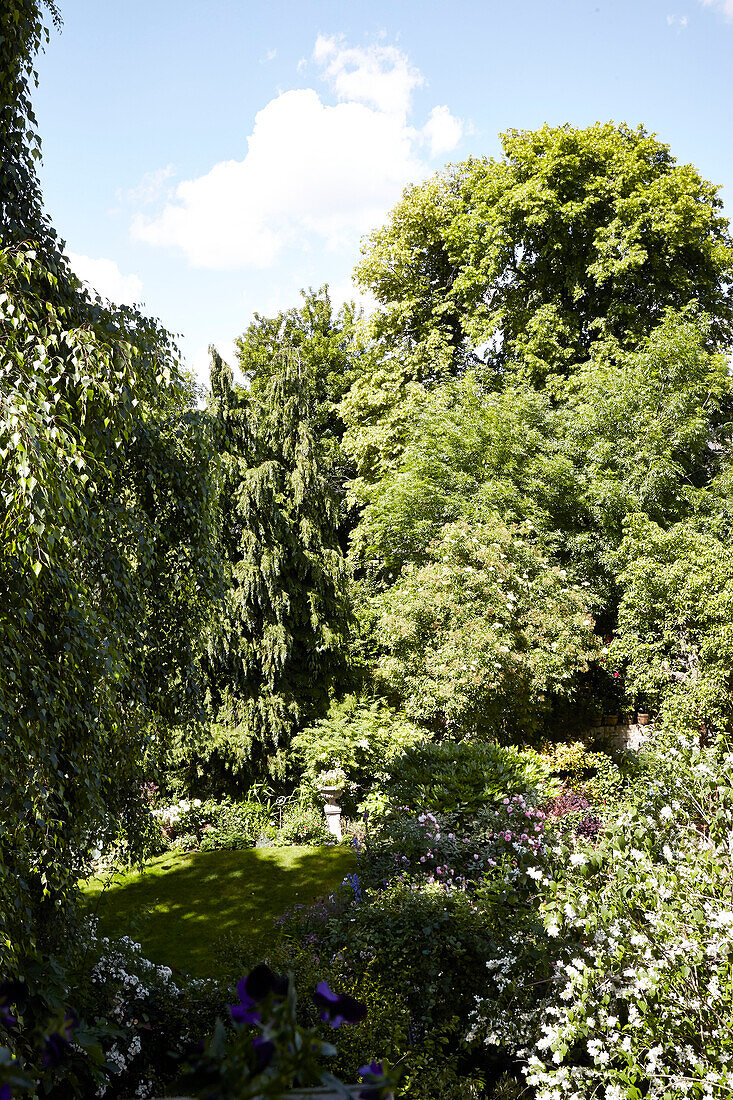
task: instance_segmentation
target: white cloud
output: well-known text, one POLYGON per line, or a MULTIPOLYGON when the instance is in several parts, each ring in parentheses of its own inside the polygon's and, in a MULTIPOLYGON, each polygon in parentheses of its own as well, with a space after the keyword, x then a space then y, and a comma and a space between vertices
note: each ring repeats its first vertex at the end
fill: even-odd
POLYGON ((453 148, 462 134, 462 123, 445 107, 436 107, 422 131, 407 123, 412 90, 423 82, 420 74, 394 46, 350 49, 340 39, 319 37, 313 56, 340 102, 328 106, 313 88, 284 91, 257 113, 244 160, 221 161, 202 177, 182 182, 156 218, 137 213, 131 228, 134 236, 153 245, 182 248, 192 266, 218 269, 271 268, 288 248, 311 254, 319 250, 354 250, 359 237, 379 225, 406 185, 423 177, 431 170, 420 151, 427 146, 432 157, 453 148))
POLYGON ((323 77, 340 100, 367 104, 379 111, 406 117, 410 110, 413 89, 424 85, 424 79, 418 69, 410 65, 407 56, 393 46, 347 47, 342 37, 320 35, 317 39, 312 57, 323 69, 323 77))
POLYGON ((687 16, 680 16, 672 14, 668 14, 666 18, 667 24, 669 26, 676 26, 680 29, 686 29, 688 22, 687 16))
POLYGON ((146 173, 135 187, 127 191, 124 197, 126 201, 138 205, 147 205, 159 199, 164 192, 166 183, 175 173, 174 166, 169 164, 168 166, 146 173))
POLYGON ((99 294, 114 303, 131 305, 140 302, 143 285, 141 279, 135 274, 123 275, 115 261, 103 258, 95 259, 69 251, 68 258, 72 269, 79 278, 99 294))
POLYGON ((433 107, 429 120, 422 129, 422 133, 430 145, 430 152, 432 157, 440 156, 454 149, 463 135, 464 130, 463 121, 452 114, 446 105, 433 107))
POLYGON ((728 19, 733 19, 733 0, 701 0, 702 6, 711 6, 723 12, 728 19))

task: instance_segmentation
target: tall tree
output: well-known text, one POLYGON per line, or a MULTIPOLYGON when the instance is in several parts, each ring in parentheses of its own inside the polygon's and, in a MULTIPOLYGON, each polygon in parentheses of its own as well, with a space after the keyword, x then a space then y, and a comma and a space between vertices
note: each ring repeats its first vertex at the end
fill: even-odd
POLYGON ((385 227, 374 234, 358 272, 361 282, 380 302, 374 332, 392 354, 398 352, 408 377, 430 380, 482 361, 495 385, 508 373, 519 371, 537 384, 568 374, 573 364, 587 360, 594 340, 610 335, 629 349, 646 337, 668 309, 679 310, 693 303, 711 318, 710 347, 729 347, 733 331, 733 247, 716 188, 702 179, 691 165, 678 165, 667 147, 643 129, 607 123, 581 130, 568 126, 504 133, 502 159, 472 159, 406 192, 385 227))
POLYGON ((33 166, 33 120, 27 95, 33 53, 42 38, 41 5, 28 0, 9 0, 0 13, 2 168, 8 189, 3 195, 0 258, 0 973, 18 973, 26 956, 59 931, 59 919, 72 911, 78 883, 105 822, 141 784, 141 760, 155 741, 155 728, 181 714, 193 700, 197 659, 207 602, 216 578, 210 533, 215 511, 211 440, 193 407, 193 392, 168 333, 135 311, 90 300, 70 270, 45 220, 33 166))
POLYGON ((49 38, 49 31, 44 22, 44 10, 48 12, 55 26, 60 26, 60 15, 54 0, 4 0, 0 10, 0 237, 7 243, 31 240, 52 246, 56 235, 43 211, 40 187, 34 165, 40 157, 40 143, 31 101, 31 90, 38 78, 33 66, 39 49, 49 38))
POLYGON ((212 348, 212 405, 222 458, 222 520, 221 543, 225 572, 225 600, 213 623, 206 667, 213 716, 229 732, 239 768, 247 779, 266 772, 281 774, 286 766, 283 753, 298 726, 319 716, 327 707, 328 689, 338 668, 346 620, 346 583, 343 556, 338 544, 338 505, 311 427, 313 383, 296 352, 277 352, 278 367, 250 389, 233 385, 231 371, 212 348))

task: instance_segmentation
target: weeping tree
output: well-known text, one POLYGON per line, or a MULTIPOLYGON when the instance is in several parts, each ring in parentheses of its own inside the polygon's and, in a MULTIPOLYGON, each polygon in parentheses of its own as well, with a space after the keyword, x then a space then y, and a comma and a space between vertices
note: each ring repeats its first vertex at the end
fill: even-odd
POLYGON ((243 783, 263 774, 283 777, 287 765, 285 751, 296 728, 319 717, 327 707, 329 688, 339 673, 347 615, 346 575, 338 538, 338 506, 326 462, 317 445, 313 430, 314 378, 293 350, 280 352, 265 384, 250 389, 234 385, 231 370, 212 348, 211 407, 221 458, 221 542, 225 595, 212 620, 208 650, 204 665, 212 719, 212 742, 198 750, 211 782, 218 761, 235 771, 243 783))
POLYGON ((33 167, 37 146, 29 97, 34 53, 44 36, 41 5, 33 0, 12 0, 0 10, 0 161, 2 176, 0 216, 0 975, 20 974, 33 953, 62 948, 81 875, 88 871, 90 853, 116 815, 129 814, 165 727, 196 707, 196 671, 207 603, 217 584, 212 538, 216 504, 211 435, 194 407, 194 394, 170 337, 156 322, 87 295, 71 271, 42 210, 40 191, 33 167))

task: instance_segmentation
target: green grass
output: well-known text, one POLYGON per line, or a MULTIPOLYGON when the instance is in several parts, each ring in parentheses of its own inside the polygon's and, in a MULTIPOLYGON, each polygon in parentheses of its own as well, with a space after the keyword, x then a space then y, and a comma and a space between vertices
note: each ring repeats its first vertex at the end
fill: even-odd
POLYGON ((90 909, 99 915, 101 934, 112 936, 129 935, 140 942, 147 957, 198 977, 214 976, 218 971, 214 949, 215 941, 228 932, 246 937, 253 945, 265 941, 273 935, 273 919, 295 904, 306 904, 332 891, 354 867, 355 857, 349 848, 294 847, 165 854, 148 862, 141 873, 130 873, 90 880, 82 886, 90 909))

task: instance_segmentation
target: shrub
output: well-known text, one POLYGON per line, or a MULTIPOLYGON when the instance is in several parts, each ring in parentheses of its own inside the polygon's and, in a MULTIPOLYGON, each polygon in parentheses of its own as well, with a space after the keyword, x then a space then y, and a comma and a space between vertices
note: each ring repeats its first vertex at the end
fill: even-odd
POLYGON ((566 744, 557 744, 544 748, 540 754, 552 777, 585 796, 596 809, 603 806, 612 807, 618 803, 634 769, 632 758, 625 760, 617 755, 613 756, 601 751, 591 751, 579 741, 566 744))
POLYGON ((286 808, 283 814, 281 826, 276 836, 275 843, 279 845, 297 844, 316 845, 333 842, 334 838, 327 829, 322 809, 297 803, 286 808))
POLYGON ((254 846, 262 835, 274 837, 276 830, 271 821, 270 807, 255 801, 234 802, 229 800, 192 800, 182 799, 177 803, 159 808, 156 813, 169 837, 172 846, 185 850, 243 849, 254 846))
POLYGON ((475 997, 484 987, 485 962, 495 951, 494 928, 464 893, 446 894, 437 884, 417 890, 406 884, 398 883, 371 897, 368 905, 354 905, 346 916, 329 924, 321 942, 336 961, 355 974, 369 973, 406 1001, 413 1019, 424 1029, 444 1024, 457 1015, 467 1016, 475 997))
POLYGON ((391 805, 437 813, 456 813, 463 817, 470 817, 482 806, 499 801, 507 795, 527 792, 539 786, 547 774, 547 769, 535 753, 492 743, 470 741, 437 743, 425 741, 404 751, 389 766, 385 789, 391 805))
POLYGON ((644 753, 643 770, 627 804, 602 846, 568 868, 545 904, 547 923, 563 947, 558 953, 557 978, 544 1010, 542 1025, 529 1061, 528 1080, 541 1100, 549 1100, 557 1088, 589 1096, 603 1085, 607 1096, 722 1097, 730 1094, 733 1045, 729 1023, 733 956, 730 884, 733 867, 733 757, 717 749, 705 750, 665 734, 660 744, 644 753))
POLYGON ((370 833, 366 857, 360 860, 359 878, 369 888, 397 881, 408 881, 418 886, 437 883, 447 889, 474 890, 488 879, 513 880, 530 868, 535 869, 543 862, 546 844, 544 812, 529 805, 521 794, 504 799, 495 807, 481 811, 470 825, 459 831, 455 815, 412 814, 400 813, 389 817, 370 833))
POLYGON ((362 699, 352 695, 332 704, 327 717, 298 733, 292 743, 293 751, 304 767, 304 787, 311 792, 317 788, 319 774, 334 769, 343 769, 347 782, 343 804, 348 812, 354 812, 359 801, 384 779, 385 768, 395 756, 424 736, 423 732, 410 721, 378 699, 362 699))

